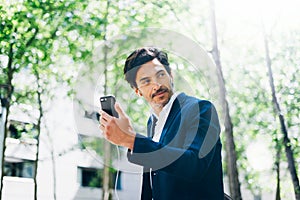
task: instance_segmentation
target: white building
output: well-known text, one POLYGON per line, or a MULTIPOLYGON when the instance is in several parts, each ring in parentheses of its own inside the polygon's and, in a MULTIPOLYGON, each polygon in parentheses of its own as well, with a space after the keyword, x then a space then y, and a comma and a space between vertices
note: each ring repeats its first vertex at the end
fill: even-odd
MULTIPOLYGON (((37 176, 37 188, 38 199, 43 200, 51 200, 55 199, 60 200, 82 200, 87 199, 91 200, 95 199, 100 200, 102 197, 101 180, 97 179, 97 173, 101 173, 103 169, 103 159, 94 149, 82 145, 82 140, 95 141, 101 140, 99 133, 92 130, 88 133, 78 129, 71 129, 66 126, 72 120, 67 120, 70 114, 65 114, 67 115, 54 117, 54 124, 60 125, 55 128, 51 128, 50 137, 43 131, 40 137, 39 158, 37 176), (93 179, 97 180, 92 183, 93 179)), ((30 200, 34 199, 34 183, 33 178, 35 173, 34 166, 34 162, 37 149, 37 141, 33 135, 27 136, 36 131, 33 124, 23 119, 19 115, 18 120, 9 119, 9 132, 6 140, 5 165, 2 196, 4 200, 30 200)), ((126 150, 120 150, 118 156, 114 160, 111 167, 120 171, 115 189, 112 189, 113 195, 113 199, 128 200, 139 199, 140 195, 141 181, 141 168, 128 162, 126 156, 126 150)), ((88 127, 94 123, 90 118, 82 117, 83 123, 88 127)), ((60 115, 70 109, 66 106, 58 105, 58 107, 62 106, 60 111, 60 115)), ((111 174, 116 176, 116 172, 111 174)), ((49 118, 52 118, 50 113, 49 118)))

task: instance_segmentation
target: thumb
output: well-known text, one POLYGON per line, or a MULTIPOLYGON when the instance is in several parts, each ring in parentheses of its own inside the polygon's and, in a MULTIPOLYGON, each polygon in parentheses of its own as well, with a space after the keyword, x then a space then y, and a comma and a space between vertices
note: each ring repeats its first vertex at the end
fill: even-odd
POLYGON ((116 102, 115 105, 115 109, 121 118, 125 118, 128 116, 126 114, 121 107, 120 104, 116 102))

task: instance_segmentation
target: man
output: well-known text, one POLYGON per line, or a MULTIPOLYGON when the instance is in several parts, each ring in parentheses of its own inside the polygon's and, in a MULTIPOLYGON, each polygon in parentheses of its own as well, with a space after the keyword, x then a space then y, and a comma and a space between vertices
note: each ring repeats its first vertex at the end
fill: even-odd
POLYGON ((136 94, 145 98, 152 108, 151 114, 147 126, 147 137, 135 132, 132 127, 131 122, 118 103, 115 106, 120 118, 113 117, 101 110, 101 129, 106 139, 114 144, 129 148, 128 155, 128 160, 133 163, 143 166, 143 181, 141 199, 146 200, 219 200, 224 199, 222 174, 221 151, 221 144, 219 136, 220 128, 217 114, 213 104, 208 101, 188 96, 183 93, 174 92, 173 85, 173 78, 166 53, 155 48, 151 47, 144 47, 134 51, 126 60, 124 70, 125 78, 134 90, 136 94))

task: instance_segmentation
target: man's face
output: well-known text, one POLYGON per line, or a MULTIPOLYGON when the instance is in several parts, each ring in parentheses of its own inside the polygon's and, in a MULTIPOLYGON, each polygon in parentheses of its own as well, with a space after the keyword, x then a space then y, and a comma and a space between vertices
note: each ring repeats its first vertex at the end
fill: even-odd
POLYGON ((164 66, 156 59, 156 58, 142 65, 138 70, 136 76, 136 80, 137 88, 135 89, 136 93, 144 97, 154 110, 158 114, 162 109, 169 101, 173 93, 172 79, 172 75, 168 74, 164 66))

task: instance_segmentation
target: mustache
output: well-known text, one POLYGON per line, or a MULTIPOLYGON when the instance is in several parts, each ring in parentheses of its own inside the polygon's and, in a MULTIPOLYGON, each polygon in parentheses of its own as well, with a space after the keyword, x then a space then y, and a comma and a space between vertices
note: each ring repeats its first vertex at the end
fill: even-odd
POLYGON ((157 95, 162 92, 167 92, 170 90, 168 88, 164 87, 160 87, 153 95, 152 93, 152 98, 153 98, 157 95))

